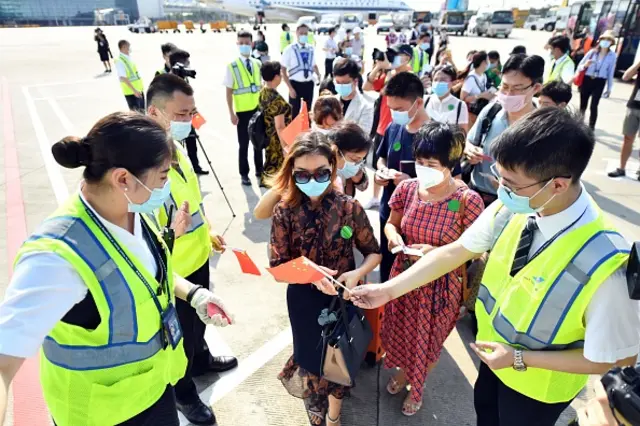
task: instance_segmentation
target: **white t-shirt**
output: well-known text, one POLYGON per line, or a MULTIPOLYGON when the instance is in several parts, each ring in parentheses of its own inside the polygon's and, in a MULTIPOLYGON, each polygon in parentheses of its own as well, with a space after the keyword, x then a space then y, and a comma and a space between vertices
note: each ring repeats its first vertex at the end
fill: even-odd
POLYGON ((333 59, 336 57, 336 53, 338 50, 338 46, 335 40, 330 37, 325 41, 324 48, 324 49, 328 49, 325 52, 325 58, 328 59, 333 59))
MULTIPOLYGON (((223 80, 223 85, 228 88, 232 89, 234 85, 234 81, 233 77, 232 72, 228 65, 225 69, 225 74, 223 80)), ((259 66, 255 61, 255 60, 250 57, 239 56, 239 58, 243 65, 239 72, 247 72, 251 76, 250 80, 252 81, 253 72, 254 70, 252 69, 250 74, 247 69, 246 62, 248 58, 251 62, 251 66, 259 66)))
MULTIPOLYGON (((123 61, 119 60, 115 60, 116 71, 119 78, 127 78, 127 74, 125 65, 124 65, 123 61)), ((131 62, 132 62, 131 57, 122 53, 119 54, 122 56, 131 62)))
POLYGON ((360 34, 360 40, 353 38, 351 42, 352 46, 352 54, 359 57, 362 57, 364 53, 364 38, 362 34, 360 34))
POLYGON ((314 48, 307 43, 304 47, 298 43, 286 46, 281 58, 281 63, 287 70, 290 80, 301 82, 313 81, 314 74, 313 70, 316 63, 314 48), (301 56, 309 55, 306 57, 311 59, 308 65, 309 72, 307 77, 305 79, 302 64, 298 64, 297 54, 296 56, 295 48, 299 49, 301 56), (293 74, 289 71, 299 66, 300 65, 299 71, 293 74))
MULTIPOLYGON (((611 363, 638 354, 640 339, 640 311, 638 302, 629 299, 626 282, 626 268, 622 267, 604 281, 594 294, 586 311, 585 318, 586 327, 584 347, 584 357, 592 362, 611 363)), ((530 253, 531 256, 550 238, 580 218, 568 231, 591 222, 598 217, 598 211, 584 187, 582 187, 582 193, 573 205, 561 212, 550 216, 535 216, 539 229, 534 232, 530 253)), ((459 241, 466 249, 475 253, 481 253, 490 249, 493 241, 494 233, 494 219, 499 203, 492 203, 461 236, 459 241)))
POLYGON ((469 96, 476 96, 486 91, 487 83, 487 78, 485 74, 479 75, 473 71, 471 71, 465 80, 462 87, 461 91, 469 94, 469 96))
POLYGON ((458 124, 468 124, 469 120, 468 110, 466 103, 455 97, 450 94, 441 101, 437 95, 431 94, 428 102, 426 106, 426 111, 431 120, 441 123, 458 124), (458 106, 460 106, 460 113, 458 118, 458 106))
MULTIPOLYGON (((23 256, 15 267, 11 281, 5 294, 5 299, 0 305, 0 354, 23 358, 27 358, 37 354, 46 336, 74 305, 82 301, 87 295, 87 286, 71 264, 56 254, 49 252, 34 252, 23 256)), ((134 214, 134 234, 104 219, 87 203, 97 217, 112 235, 136 257, 152 275, 156 275, 157 267, 154 257, 143 236, 141 219, 138 214, 134 214)), ((86 201, 80 192, 83 201, 86 201)))

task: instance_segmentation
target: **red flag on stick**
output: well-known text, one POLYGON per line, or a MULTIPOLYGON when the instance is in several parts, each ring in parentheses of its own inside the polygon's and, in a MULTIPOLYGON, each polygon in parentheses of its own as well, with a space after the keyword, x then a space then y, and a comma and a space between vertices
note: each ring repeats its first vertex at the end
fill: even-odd
POLYGON ((203 116, 199 113, 197 113, 193 116, 192 120, 192 124, 195 129, 198 130, 206 123, 206 121, 203 116))
POLYGON ((303 132, 310 130, 309 123, 309 117, 308 108, 306 103, 303 99, 301 102, 302 103, 300 113, 296 117, 286 128, 282 130, 280 134, 282 139, 286 145, 291 146, 298 135, 303 132))
POLYGON ((260 271, 256 265, 245 250, 235 248, 231 248, 232 251, 235 255, 238 261, 240 266, 243 273, 248 274, 256 275, 260 276, 261 275, 260 271))
POLYGON ((321 280, 326 276, 311 265, 318 267, 306 257, 302 256, 288 262, 272 268, 267 268, 267 271, 272 274, 277 281, 289 283, 309 283, 321 280))

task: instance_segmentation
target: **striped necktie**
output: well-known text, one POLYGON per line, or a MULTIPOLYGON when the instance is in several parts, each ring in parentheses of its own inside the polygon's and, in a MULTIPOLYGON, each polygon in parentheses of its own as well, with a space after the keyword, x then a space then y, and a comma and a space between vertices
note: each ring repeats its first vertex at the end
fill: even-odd
POLYGON ((527 218, 527 223, 521 234, 520 240, 515 255, 511 270, 511 276, 514 276, 528 263, 529 253, 533 239, 533 235, 538 226, 535 217, 531 216, 527 218))

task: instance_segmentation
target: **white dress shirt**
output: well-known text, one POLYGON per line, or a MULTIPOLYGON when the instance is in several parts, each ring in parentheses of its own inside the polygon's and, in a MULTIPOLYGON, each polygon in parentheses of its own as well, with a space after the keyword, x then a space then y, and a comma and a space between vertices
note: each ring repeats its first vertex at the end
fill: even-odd
MULTIPOLYGON (((586 330, 585 334, 584 351, 585 358, 593 362, 610 363, 638 354, 640 341, 640 309, 637 301, 629 299, 626 282, 626 267, 622 267, 601 284, 594 294, 585 313, 586 330)), ((583 186, 582 193, 572 206, 561 212, 550 216, 541 216, 535 215, 538 228, 534 233, 530 252, 531 256, 550 238, 577 220, 567 231, 588 224, 598 217, 599 211, 583 186)), ((481 253, 490 250, 494 236, 494 219, 499 203, 492 203, 461 236, 459 241, 466 249, 475 253, 481 253)))
POLYGON ((426 106, 426 112, 430 119, 436 122, 454 124, 468 124, 469 120, 468 110, 466 103, 455 97, 450 94, 441 101, 437 95, 433 94, 429 96, 429 101, 426 106), (458 119, 458 106, 460 106, 460 114, 458 119))
MULTIPOLYGON (((287 70, 290 80, 300 82, 304 82, 313 81, 314 75, 314 67, 316 64, 316 57, 313 46, 310 46, 308 43, 303 46, 299 43, 286 46, 281 58, 281 63, 287 70), (309 70, 308 76, 305 78, 303 70, 301 70, 292 75, 290 71, 299 65, 294 48, 298 48, 301 52, 306 51, 310 56, 313 52, 313 58, 308 66, 309 70)), ((304 64, 300 64, 301 67, 304 64)))
POLYGON ((325 58, 328 59, 333 59, 336 57, 336 53, 338 50, 338 46, 336 42, 333 38, 329 37, 325 42, 324 47, 324 49, 328 49, 325 52, 325 58))
MULTIPOLYGON (((86 297, 88 288, 73 266, 57 254, 50 252, 33 252, 23 256, 15 267, 11 281, 5 294, 5 299, 0 305, 0 354, 23 358, 27 358, 37 354, 44 339, 54 327, 74 306, 86 297)), ((102 218, 86 201, 80 192, 83 200, 117 241, 131 252, 154 277, 157 272, 157 266, 151 250, 144 239, 140 216, 136 213, 134 217, 134 234, 102 218)))
MULTIPOLYGON (((357 91, 355 96, 350 102, 344 114, 344 119, 347 121, 352 121, 359 125, 364 132, 368 135, 372 129, 374 117, 374 104, 356 89, 353 89, 357 91)), ((340 101, 340 95, 334 96, 340 101)))
MULTIPOLYGON (((247 69, 246 62, 247 60, 251 61, 251 67, 256 66, 260 67, 260 62, 258 62, 253 58, 249 57, 239 56, 239 58, 243 66, 240 70, 241 73, 247 72, 250 81, 253 81, 253 73, 254 71, 252 67, 251 74, 247 69)), ((229 65, 225 69, 225 74, 223 80, 223 84, 225 87, 233 89, 234 85, 234 78, 229 65)))

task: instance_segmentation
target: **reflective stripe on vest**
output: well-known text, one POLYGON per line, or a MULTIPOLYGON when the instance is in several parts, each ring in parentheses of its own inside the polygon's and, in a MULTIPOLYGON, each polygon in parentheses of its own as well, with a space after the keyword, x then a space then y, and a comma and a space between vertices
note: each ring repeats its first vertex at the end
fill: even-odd
MULTIPOLYGON (((200 208, 195 212, 191 214, 191 223, 186 230, 185 234, 189 234, 197 229, 205 223, 200 209, 203 209, 203 205, 200 203, 200 208)), ((164 208, 168 218, 172 206, 174 214, 178 209, 178 207, 172 195, 164 202, 164 208)), ((169 218, 170 222, 173 218, 169 218)))
POLYGON ((48 336, 43 343, 43 350, 46 357, 52 363, 71 370, 79 370, 102 369, 147 359, 162 349, 161 335, 158 333, 146 343, 137 342, 137 326, 134 300, 124 276, 113 260, 87 227, 80 219, 65 217, 57 217, 44 222, 29 241, 45 238, 61 240, 86 262, 99 282, 109 306, 111 313, 109 320, 109 343, 101 347, 61 345, 48 336))
POLYGON ((314 56, 314 51, 312 48, 308 48, 309 52, 309 56, 307 64, 310 68, 306 68, 303 60, 302 59, 298 45, 296 43, 292 48, 296 56, 297 65, 289 70, 289 76, 292 76, 302 71, 307 70, 310 75, 312 72, 312 67, 314 56))
MULTIPOLYGON (((628 245, 621 235, 612 231, 601 231, 588 240, 558 276, 545 296, 530 324, 526 333, 518 332, 499 310, 494 317, 492 324, 498 334, 511 344, 521 346, 531 350, 554 350, 578 348, 583 347, 584 341, 579 341, 564 345, 558 345, 550 344, 554 339, 570 308, 582 289, 589 281, 593 273, 605 262, 612 257, 620 253, 629 253, 628 245)), ((481 285, 478 295, 488 314, 492 314, 496 301, 485 286, 481 285)))
POLYGON ((122 55, 120 55, 119 59, 121 60, 125 67, 127 74, 127 79, 131 82, 137 81, 141 79, 140 78, 137 72, 137 69, 134 70, 135 66, 131 63, 122 55))
MULTIPOLYGON (((250 79, 251 83, 249 87, 246 87, 245 85, 239 69, 238 61, 234 61, 231 65, 237 87, 237 89, 233 89, 233 95, 241 95, 249 93, 257 93, 259 90, 259 83, 256 83, 255 72, 255 68, 256 64, 252 62, 252 72, 250 75, 250 79)), ((247 72, 248 75, 248 69, 247 72)))

